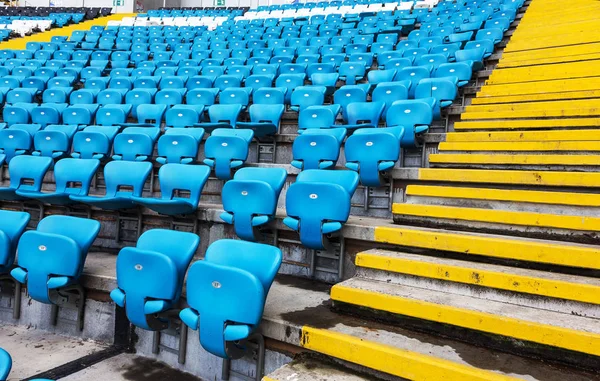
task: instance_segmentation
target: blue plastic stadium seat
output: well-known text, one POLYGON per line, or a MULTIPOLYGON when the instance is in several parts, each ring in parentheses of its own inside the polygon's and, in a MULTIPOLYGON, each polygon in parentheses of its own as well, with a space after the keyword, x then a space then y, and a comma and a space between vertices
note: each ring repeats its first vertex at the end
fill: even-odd
POLYGON ((114 153, 112 157, 113 160, 134 161, 144 161, 149 160, 152 155, 154 147, 154 141, 151 136, 145 133, 129 132, 126 131, 117 135, 114 140, 113 149, 114 153))
POLYGON ((100 231, 100 223, 96 220, 57 215, 53 215, 45 218, 40 221, 35 231, 29 231, 23 234, 19 242, 17 250, 19 255, 18 266, 11 271, 11 275, 19 282, 27 285, 28 295, 33 299, 46 304, 55 304, 60 297, 59 291, 63 288, 78 283, 83 270, 88 251, 100 231))
POLYGON ((24 130, 10 128, 0 130, 0 166, 5 163, 9 163, 16 156, 25 154, 31 150, 32 146, 32 137, 30 133, 24 130))
POLYGON ((117 305, 125 309, 127 316, 131 323, 141 328, 155 331, 164 329, 168 327, 168 320, 157 317, 158 313, 163 312, 177 305, 181 295, 185 274, 200 242, 200 238, 196 234, 191 233, 160 229, 155 229, 144 232, 139 238, 136 247, 124 247, 117 256, 117 288, 112 291, 110 295, 117 305))
POLYGON ((144 185, 152 169, 152 164, 148 162, 118 161, 111 161, 106 164, 104 168, 104 177, 106 185, 106 192, 104 196, 94 196, 70 195, 71 200, 109 210, 115 210, 131 208, 136 206, 132 199, 132 196, 141 197, 144 185), (131 188, 131 190, 120 188, 125 187, 131 188))
POLYGON ((62 112, 66 109, 67 105, 65 104, 59 104, 52 103, 48 104, 43 104, 31 110, 31 118, 33 123, 39 124, 44 127, 50 124, 59 124, 61 120, 61 116, 62 112))
POLYGON ((98 104, 79 104, 66 107, 62 113, 62 119, 64 124, 77 125, 88 125, 92 124, 99 106, 98 104))
POLYGON ((389 127, 385 128, 377 128, 373 129, 369 128, 356 130, 347 140, 345 144, 346 167, 359 173, 361 184, 372 187, 376 187, 384 184, 383 173, 393 168, 399 158, 400 152, 400 142, 404 132, 404 127, 389 127))
MULTIPOLYGON (((13 266, 15 259, 17 244, 19 239, 23 233, 30 220, 30 216, 29 213, 12 211, 0 210, 0 275, 8 272, 13 266)), ((0 370, 0 379, 2 379, 2 370, 0 370)))
POLYGON ((294 89, 291 98, 290 102, 291 104, 290 109, 297 112, 301 111, 305 108, 311 106, 323 105, 326 91, 326 88, 322 86, 299 86, 294 89))
POLYGON ((359 128, 377 128, 386 104, 382 102, 353 102, 348 105, 347 108, 348 123, 344 127, 349 130, 353 130, 359 128))
POLYGON ((280 249, 270 245, 234 240, 218 240, 208 247, 204 260, 195 262, 190 268, 187 279, 187 301, 190 307, 181 311, 180 318, 188 327, 199 331, 200 342, 204 349, 217 356, 224 358, 239 358, 245 353, 243 340, 254 333, 261 321, 265 303, 269 290, 282 262, 282 254, 280 249))
POLYGON ((88 126, 82 131, 75 134, 73 138, 73 151, 70 155, 75 158, 88 159, 95 159, 102 160, 106 158, 110 152, 114 138, 119 131, 119 127, 88 126))
POLYGON ((382 117, 385 121, 385 118, 387 111, 394 101, 399 100, 404 100, 408 99, 408 89, 410 86, 410 81, 398 81, 394 82, 384 82, 377 85, 372 94, 372 102, 383 102, 385 105, 382 115, 382 117))
POLYGON ((350 103, 357 102, 366 102, 367 98, 367 94, 363 88, 355 85, 346 85, 339 88, 334 94, 334 104, 340 105, 342 112, 342 116, 347 123, 348 118, 347 111, 347 107, 350 103))
POLYGON ((341 144, 346 136, 347 130, 343 128, 332 128, 328 129, 309 129, 305 131, 299 136, 295 138, 292 149, 293 157, 291 165, 302 170, 317 169, 331 169, 335 167, 340 153, 341 144))
POLYGON ((203 122, 196 125, 205 129, 205 131, 210 133, 216 129, 229 128, 235 128, 238 119, 242 109, 242 105, 238 104, 216 104, 208 107, 209 122, 203 122))
POLYGON ((389 82, 393 81, 397 71, 396 69, 388 69, 384 70, 372 70, 367 73, 367 79, 369 83, 374 84, 378 84, 384 82, 389 82))
POLYGON ((467 63, 463 62, 454 62, 456 63, 441 64, 436 70, 434 76, 436 78, 445 78, 449 79, 454 82, 460 87, 467 85, 471 79, 472 75, 472 69, 467 63))
POLYGON ((414 147, 419 145, 421 135, 428 131, 430 125, 433 119, 433 112, 431 106, 427 103, 420 100, 400 100, 392 103, 387 112, 386 119, 386 123, 388 127, 404 127, 404 133, 401 140, 402 147, 414 147))
POLYGON ((249 150, 250 143, 254 135, 254 131, 250 129, 235 129, 219 128, 214 130, 209 138, 205 141, 205 158, 204 163, 214 169, 216 177, 220 179, 227 180, 232 178, 232 170, 236 169, 242 166, 247 158, 249 150))
POLYGON ((42 157, 23 155, 13 157, 9 165, 9 169, 10 183, 8 187, 0 188, 0 200, 23 200, 25 198, 16 194, 16 190, 35 191, 40 192, 44 176, 53 163, 52 159, 48 157, 42 157))
POLYGON ((48 193, 31 190, 22 190, 20 189, 16 191, 17 195, 25 198, 34 199, 48 204, 59 205, 68 205, 73 203, 69 196, 74 195, 87 196, 93 178, 100 164, 99 160, 93 159, 62 159, 57 162, 54 167, 54 175, 56 186, 55 191, 48 193))
POLYGON ((173 163, 189 164, 195 162, 198 154, 199 146, 205 132, 203 128, 178 128, 166 130, 166 133, 159 138, 157 147, 158 153, 157 162, 162 164, 173 163))
POLYGON ((486 51, 484 47, 478 47, 476 48, 466 49, 460 50, 455 53, 456 62, 461 63, 465 63, 470 66, 472 71, 477 71, 483 69, 484 65, 483 61, 486 51))
POLYGON ((204 105, 198 105, 198 107, 193 108, 189 107, 185 107, 175 106, 167 111, 165 115, 165 123, 166 127, 183 128, 192 126, 200 122, 200 115, 202 115, 204 110, 204 105))
POLYGON ((259 227, 265 225, 274 218, 280 193, 284 185, 287 174, 283 168, 243 168, 236 172, 232 180, 226 182, 222 191, 222 199, 224 211, 220 216, 226 223, 233 224, 236 234, 244 240, 255 241, 259 235, 258 231, 259 227))
POLYGON ((312 249, 319 250, 325 249, 327 245, 326 236, 339 231, 350 215, 351 199, 359 181, 358 173, 351 171, 334 171, 309 170, 300 172, 295 181, 289 188, 286 195, 286 208, 288 216, 283 221, 286 226, 299 233, 302 244, 312 249))
POLYGON ((177 215, 188 214, 196 212, 202 191, 211 171, 210 167, 204 166, 177 164, 165 164, 159 169, 158 176, 160 184, 161 194, 161 198, 147 198, 139 196, 132 196, 132 200, 137 203, 162 214, 169 215, 177 215), (189 197, 183 197, 177 193, 180 191, 189 192, 189 197))
POLYGON ((282 88, 278 88, 264 87, 265 88, 260 88, 254 91, 252 96, 254 104, 285 104, 285 97, 286 89, 282 88))
POLYGON ((250 122, 238 122, 235 127, 237 129, 250 129, 254 131, 254 137, 260 139, 266 136, 278 134, 280 121, 286 106, 282 104, 254 104, 249 107, 250 122))
POLYGON ((427 79, 422 79, 417 86, 415 93, 415 99, 423 100, 432 106, 434 120, 438 120, 441 119, 441 109, 450 106, 456 97, 457 95, 457 86, 450 80, 443 78, 429 78, 427 79))
POLYGON ((332 105, 330 106, 310 106, 300 111, 298 119, 298 132, 299 134, 308 129, 326 129, 334 127, 336 118, 340 110, 340 105, 332 105))

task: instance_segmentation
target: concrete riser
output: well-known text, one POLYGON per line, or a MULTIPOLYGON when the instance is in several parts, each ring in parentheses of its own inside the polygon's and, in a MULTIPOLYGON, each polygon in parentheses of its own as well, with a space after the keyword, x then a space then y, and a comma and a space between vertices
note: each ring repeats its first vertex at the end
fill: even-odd
MULTIPOLYGON (((23 290, 21 304, 21 315, 19 320, 13 319, 12 311, 4 310, 0 311, 0 322, 4 324, 25 326, 46 331, 53 333, 97 341, 108 345, 113 343, 115 331, 115 305, 111 302, 104 302, 87 298, 84 315, 84 330, 80 332, 74 323, 61 321, 61 319, 66 319, 70 321, 76 321, 76 310, 64 309, 59 309, 59 320, 57 326, 51 326, 50 317, 51 306, 43 304, 29 298, 25 291, 23 290)), ((8 307, 13 305, 14 301, 3 294, 0 303, 1 307, 8 307)))
POLYGON ((535 343, 523 341, 510 337, 495 335, 431 321, 413 318, 349 304, 334 301, 333 306, 336 311, 382 322, 399 327, 421 332, 430 333, 444 337, 459 340, 474 345, 497 350, 520 356, 547 361, 560 365, 564 365, 579 369, 585 369, 596 373, 600 367, 600 357, 591 356, 577 352, 565 350, 559 348, 540 345, 535 343))
POLYGON ((490 300, 545 310, 560 312, 565 314, 566 319, 571 315, 585 316, 600 319, 600 308, 596 305, 568 300, 553 298, 508 291, 486 287, 477 286, 428 278, 390 272, 366 268, 357 267, 356 277, 375 280, 388 283, 408 286, 454 294, 469 296, 478 298, 482 304, 490 300))

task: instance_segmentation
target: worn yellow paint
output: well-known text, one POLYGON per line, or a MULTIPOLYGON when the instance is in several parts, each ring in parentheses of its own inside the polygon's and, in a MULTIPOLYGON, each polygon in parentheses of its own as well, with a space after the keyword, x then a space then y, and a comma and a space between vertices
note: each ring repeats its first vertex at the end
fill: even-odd
POLYGON ((600 335, 590 332, 580 331, 509 317, 482 312, 474 310, 418 300, 409 298, 347 287, 340 284, 333 286, 330 297, 334 300, 373 309, 451 325, 488 333, 505 336, 536 343, 594 355, 600 355, 600 335))
POLYGON ((507 189, 474 188, 466 187, 442 186, 412 185, 408 185, 406 191, 407 196, 469 199, 482 200, 491 200, 522 203, 529 203, 591 207, 600 207, 600 194, 590 193, 555 192, 507 189))
MULTIPOLYGON (((596 53, 600 53, 600 43, 594 43, 590 44, 586 44, 564 47, 548 48, 529 51, 508 53, 510 52, 504 52, 501 59, 502 63, 517 61, 557 58, 569 56, 569 54, 578 55, 596 53)), ((516 35, 516 33, 511 36, 511 41, 516 35)), ((571 24, 569 27, 573 27, 571 24)))
POLYGON ((521 111, 537 111, 550 109, 551 110, 557 110, 590 109, 600 108, 600 99, 594 99, 568 100, 543 101, 537 102, 527 102, 511 104, 483 105, 477 105, 467 106, 464 113, 479 112, 489 112, 510 111, 514 112, 521 111))
POLYGON ((565 166, 600 166, 600 155, 540 155, 518 154, 449 154, 433 154, 429 155, 429 162, 433 164, 450 164, 493 165, 535 165, 542 166, 546 165, 565 166))
POLYGON ((556 109, 519 110, 511 111, 510 110, 494 112, 466 112, 461 115, 461 120, 493 119, 514 119, 533 118, 556 117, 575 117, 596 116, 600 116, 600 108, 592 107, 590 108, 556 109))
POLYGON ((592 91, 600 88, 600 75, 595 77, 579 78, 572 78, 553 80, 539 81, 532 85, 526 82, 522 83, 504 84, 492 85, 490 84, 483 86, 477 95, 478 98, 483 97, 510 96, 538 94, 578 91, 592 91))
POLYGON ((55 36, 70 36, 73 31, 80 30, 88 30, 93 26, 103 26, 107 25, 108 21, 121 20, 125 17, 132 17, 137 14, 133 14, 119 13, 86 21, 81 23, 71 25, 60 28, 55 28, 41 33, 37 33, 32 35, 13 39, 0 43, 0 50, 9 49, 25 49, 27 42, 47 42, 51 41, 51 38, 55 36))
POLYGON ((418 179, 424 181, 461 182, 469 183, 496 184, 507 184, 541 186, 587 187, 597 188, 600 184, 600 173, 588 172, 568 172, 546 171, 527 171, 505 170, 494 170, 464 169, 459 171, 452 169, 426 168, 421 168, 418 172, 418 179))
POLYGON ((499 210, 480 208, 463 207, 436 205, 394 203, 392 209, 393 215, 398 215, 418 217, 469 221, 507 225, 525 226, 585 231, 600 231, 600 218, 588 216, 562 215, 557 214, 537 213, 522 211, 499 210))
MULTIPOLYGON (((551 79, 571 78, 582 77, 592 77, 596 76, 600 69, 600 60, 589 60, 591 61, 572 62, 568 63, 540 65, 515 68, 498 69, 493 71, 490 77, 485 84, 513 83, 520 82, 526 82, 541 81, 551 79)), ((598 38, 600 39, 600 33, 598 38)))
POLYGON ((546 141, 600 141, 600 130, 596 129, 587 129, 585 130, 553 130, 531 131, 503 131, 481 132, 451 132, 446 134, 446 142, 499 142, 546 141))
POLYGON ((415 381, 462 381, 466 380, 479 381, 508 381, 517 379, 489 371, 460 364, 420 353, 404 350, 333 331, 305 326, 302 330, 301 346, 317 352, 399 377, 415 381))
POLYGON ((541 241, 503 238, 496 236, 483 236, 472 234, 446 232, 441 230, 434 231, 400 227, 387 227, 381 226, 375 228, 374 240, 380 242, 403 246, 461 253, 465 254, 551 264, 565 266, 595 269, 600 269, 600 247, 594 246, 581 246, 566 244, 564 245, 541 241))
POLYGON ((267 376, 264 376, 262 379, 262 381, 279 381, 275 379, 267 376))
POLYGON ((501 120, 469 121, 456 122, 454 126, 454 130, 486 130, 519 129, 561 128, 592 127, 600 127, 600 118, 571 118, 569 119, 555 119, 535 120, 531 119, 515 120, 501 120))
POLYGON ((600 90, 588 90, 586 91, 581 91, 559 92, 552 93, 532 94, 520 95, 498 96, 491 97, 489 96, 481 96, 472 99, 472 104, 475 105, 511 103, 522 102, 541 101, 573 99, 600 98, 600 90))
POLYGON ((516 142, 443 142, 439 144, 439 151, 494 151, 498 152, 515 151, 539 152, 550 151, 600 151, 600 141, 544 141, 538 142, 522 141, 516 142))
POLYGON ((544 58, 536 59, 532 59, 521 61, 503 61, 497 65, 497 68, 505 68, 520 67, 534 65, 540 65, 556 63, 561 63, 581 61, 588 60, 595 60, 600 59, 600 53, 590 53, 588 54, 574 55, 559 57, 544 58))
POLYGON ((501 272, 469 267, 467 262, 464 267, 435 262, 423 261, 407 258, 382 256, 375 253, 363 252, 356 255, 356 266, 428 278, 505 290, 509 291, 596 304, 600 304, 600 287, 588 284, 574 283, 551 279, 526 276, 507 272, 501 272))

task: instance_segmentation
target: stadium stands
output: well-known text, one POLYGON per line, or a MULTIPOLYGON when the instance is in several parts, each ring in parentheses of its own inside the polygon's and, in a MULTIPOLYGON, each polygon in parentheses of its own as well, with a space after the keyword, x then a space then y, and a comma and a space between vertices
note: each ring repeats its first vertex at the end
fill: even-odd
MULTIPOLYGON (((23 49, 0 50, 0 101, 4 104, 0 129, 0 207, 0 257, 0 282, 8 283, 14 322, 37 322, 31 308, 20 319, 21 284, 33 300, 52 305, 49 318, 57 333, 73 308, 77 309, 76 335, 110 343, 115 356, 131 349, 208 380, 240 373, 259 381, 268 367, 267 381, 291 378, 326 379, 328 373, 362 381, 364 373, 377 378, 483 380, 588 380, 600 364, 597 238, 596 197, 595 160, 582 154, 596 151, 596 126, 596 90, 579 77, 597 77, 596 39, 584 40, 595 24, 585 14, 599 8, 588 0, 577 0, 564 17, 581 23, 582 36, 570 36, 557 0, 373 1, 335 0, 241 8, 166 8, 118 18, 60 37, 55 29, 50 42, 29 41, 23 49), (324 355, 303 365, 291 361, 290 353, 308 351, 324 355), (588 66, 567 55, 572 45, 588 66), (188 340, 188 328, 198 332, 198 339, 188 340), (217 367, 213 355, 224 361, 217 367)), ((97 10, 76 17, 89 20, 103 13, 97 10)))

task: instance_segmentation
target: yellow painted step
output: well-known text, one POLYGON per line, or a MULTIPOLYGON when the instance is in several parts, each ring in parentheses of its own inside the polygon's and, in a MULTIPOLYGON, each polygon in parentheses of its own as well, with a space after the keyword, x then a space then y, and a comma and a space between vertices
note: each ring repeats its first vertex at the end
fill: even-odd
POLYGON ((482 301, 475 298, 456 295, 413 287, 392 285, 382 282, 371 281, 355 278, 334 286, 331 291, 332 300, 368 308, 378 311, 382 311, 492 334, 593 355, 600 356, 600 334, 597 333, 600 326, 600 321, 578 317, 572 319, 585 324, 585 327, 573 328, 571 324, 559 324, 558 319, 568 319, 568 314, 541 312, 535 317, 534 309, 492 301, 482 301), (548 323, 544 321, 545 316, 551 319, 548 323))
POLYGON ((593 99, 571 100, 544 101, 536 102, 527 102, 511 104, 483 105, 475 105, 467 106, 464 113, 479 112, 485 112, 494 113, 504 111, 520 112, 523 111, 534 111, 538 112, 542 110, 568 110, 595 109, 600 108, 600 98, 593 99))
POLYGON ((534 203, 556 205, 581 206, 586 207, 600 207, 600 194, 565 192, 557 192, 505 189, 477 188, 446 186, 408 185, 406 191, 407 196, 435 197, 440 198, 451 198, 513 202, 524 203, 534 203))
POLYGON ((508 381, 517 379, 485 370, 472 367, 419 353, 413 352, 366 340, 350 335, 334 331, 304 326, 302 330, 301 346, 316 352, 357 364, 402 378, 419 381, 433 381, 442 380, 453 381, 508 381))
POLYGON ((600 141, 600 129, 590 129, 588 130, 553 130, 531 131, 503 131, 481 132, 451 132, 446 134, 446 142, 511 142, 534 141, 600 141))
POLYGON ((542 58, 536 59, 532 59, 520 61, 503 61, 499 62, 496 68, 507 68, 540 65, 560 63, 594 60, 600 59, 600 53, 592 53, 588 54, 574 55, 560 57, 542 58))
POLYGON ((469 221, 498 224, 562 229, 584 231, 600 231, 600 218, 589 216, 557 215, 558 214, 537 213, 521 211, 500 210, 476 208, 434 205, 394 203, 392 210, 394 215, 469 221))
POLYGON ((429 155, 429 162, 433 164, 456 164, 479 165, 533 165, 542 166, 546 165, 565 166, 600 166, 600 155, 540 155, 518 154, 450 154, 447 153, 443 154, 433 154, 429 155))
POLYGON ((579 245, 538 240, 514 238, 492 235, 482 235, 474 233, 460 232, 451 232, 442 230, 414 228, 413 227, 375 227, 375 240, 379 242, 402 246, 441 251, 446 251, 472 255, 541 263, 563 266, 596 269, 600 269, 600 247, 593 245, 579 245))
POLYGON ((528 102, 539 101, 562 100, 582 99, 595 98, 600 98, 600 90, 589 90, 587 91, 578 91, 560 92, 537 94, 514 95, 504 96, 481 96, 472 99, 472 105, 486 105, 507 103, 528 102))
POLYGON ((513 119, 536 118, 574 117, 579 117, 600 116, 600 108, 591 107, 589 108, 557 109, 548 109, 526 110, 485 112, 466 112, 461 115, 461 120, 493 119, 513 119))
POLYGON ((380 250, 375 249, 356 254, 356 266, 389 272, 478 286, 499 289, 514 292, 576 301, 585 303, 600 304, 600 280, 593 278, 589 278, 539 271, 442 258, 421 255, 380 250))
POLYGON ((425 181, 454 182, 492 184, 503 184, 539 186, 578 187, 587 187, 596 188, 600 187, 600 173, 578 172, 538 171, 498 170, 464 169, 460 170, 432 168, 420 168, 418 171, 418 179, 425 181))
POLYGON ((532 152, 537 151, 541 152, 554 151, 600 151, 600 141, 543 141, 537 142, 520 141, 516 142, 441 142, 439 145, 439 151, 494 151, 498 152, 517 151, 523 151, 532 152))
MULTIPOLYGON (((511 41, 521 41, 537 37, 552 36, 559 38, 562 34, 577 33, 589 33, 590 29, 597 27, 599 21, 593 20, 572 21, 565 24, 558 25, 552 24, 545 27, 539 27, 526 28, 527 20, 522 20, 522 21, 511 37, 511 41)), ((558 51, 566 49, 568 47, 554 47, 556 48, 551 48, 532 50, 526 51, 532 54, 534 57, 538 55, 540 51, 550 50, 551 51, 558 51)), ((582 45, 595 45, 593 44, 572 45, 575 54, 580 51, 577 49, 584 46, 582 45)), ((511 58, 515 55, 521 54, 525 54, 525 51, 524 52, 517 52, 507 53, 507 58, 511 58)), ((552 57, 552 52, 549 52, 549 57, 552 57)), ((587 48, 581 48, 585 51, 587 48)))
POLYGON ((502 84, 495 85, 489 84, 484 85, 477 95, 478 98, 483 97, 512 96, 537 94, 556 93, 576 91, 596 91, 600 86, 600 76, 580 78, 571 78, 555 80, 549 80, 539 81, 534 84, 527 82, 522 83, 502 84))
MULTIPOLYGON (((548 59, 566 57, 570 55, 579 55, 600 53, 600 43, 594 43, 592 44, 586 44, 564 47, 549 48, 530 51, 508 53, 510 52, 503 52, 500 62, 503 64, 513 62, 518 62, 530 60, 548 59)), ((514 38, 515 34, 510 38, 514 38)))
POLYGON ((501 120, 463 121, 455 122, 454 129, 458 131, 465 130, 491 130, 529 129, 556 128, 569 128, 592 127, 600 127, 600 118, 571 118, 567 119, 554 119, 534 120, 530 119, 514 120, 501 120))
MULTIPOLYGON (((511 68, 494 70, 485 84, 516 83, 520 82, 525 83, 529 83, 533 81, 539 81, 555 79, 559 79, 587 77, 592 77, 597 76, 600 69, 600 60, 592 60, 588 61, 576 62, 557 64, 553 64, 532 66, 516 68, 511 68)), ((598 38, 600 41, 600 33, 598 38)))

